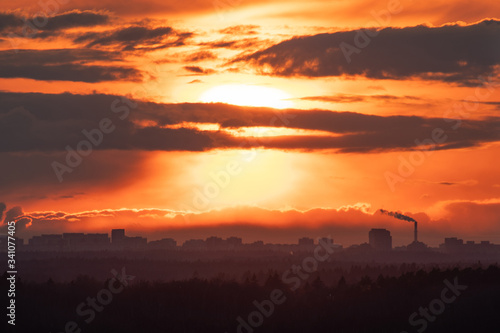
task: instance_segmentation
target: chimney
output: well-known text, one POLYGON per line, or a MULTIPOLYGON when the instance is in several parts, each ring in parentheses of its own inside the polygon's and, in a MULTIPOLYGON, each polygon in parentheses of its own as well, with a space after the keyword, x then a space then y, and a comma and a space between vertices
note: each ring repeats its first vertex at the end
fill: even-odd
POLYGON ((417 223, 415 220, 414 225, 414 242, 417 242, 418 240, 417 233, 418 235, 417 227, 417 223))

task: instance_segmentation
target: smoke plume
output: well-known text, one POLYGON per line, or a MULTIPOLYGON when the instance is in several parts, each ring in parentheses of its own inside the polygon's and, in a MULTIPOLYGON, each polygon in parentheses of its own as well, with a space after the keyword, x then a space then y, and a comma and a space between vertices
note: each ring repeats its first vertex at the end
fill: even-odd
POLYGON ((400 220, 408 221, 409 222, 413 222, 417 223, 417 221, 412 218, 397 212, 392 212, 382 209, 380 209, 380 212, 387 215, 394 217, 400 220))

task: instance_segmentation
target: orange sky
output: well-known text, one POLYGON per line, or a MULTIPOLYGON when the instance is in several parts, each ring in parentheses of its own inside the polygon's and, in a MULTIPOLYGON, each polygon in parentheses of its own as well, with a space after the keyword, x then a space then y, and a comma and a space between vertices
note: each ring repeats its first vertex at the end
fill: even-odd
POLYGON ((40 233, 84 230, 105 232, 122 225, 136 234, 147 234, 150 239, 171 234, 181 239, 236 233, 245 240, 292 241, 299 235, 321 236, 325 232, 334 232, 333 238, 347 244, 363 242, 370 227, 386 227, 393 231, 396 246, 411 242, 411 231, 405 223, 375 213, 380 208, 399 211, 422 221, 422 240, 436 246, 446 235, 500 242, 500 116, 500 79, 500 4, 489 1, 309 1, 265 1, 231 0, 186 2, 149 0, 127 2, 82 0, 37 2, 25 0, 10 2, 1 0, 0 9, 0 198, 2 217, 23 221, 26 237, 40 233), (79 156, 68 157, 67 149, 82 149, 79 156))

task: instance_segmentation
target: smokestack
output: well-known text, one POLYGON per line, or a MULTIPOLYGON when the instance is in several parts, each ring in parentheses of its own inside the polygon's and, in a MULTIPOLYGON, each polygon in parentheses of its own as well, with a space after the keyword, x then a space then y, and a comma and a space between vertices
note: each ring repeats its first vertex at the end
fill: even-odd
POLYGON ((415 223, 414 224, 414 242, 418 242, 418 236, 417 225, 417 221, 414 219, 410 217, 397 212, 392 212, 382 209, 378 210, 383 214, 385 214, 396 218, 397 219, 415 223))
POLYGON ((418 233, 417 228, 417 223, 415 220, 414 225, 414 241, 415 243, 418 242, 418 236, 417 238, 418 233))

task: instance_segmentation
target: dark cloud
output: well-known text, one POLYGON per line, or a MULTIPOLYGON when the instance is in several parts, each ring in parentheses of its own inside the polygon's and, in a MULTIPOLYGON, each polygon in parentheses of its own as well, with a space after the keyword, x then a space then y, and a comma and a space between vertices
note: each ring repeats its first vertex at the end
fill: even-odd
POLYGON ((11 66, 15 65, 17 60, 21 65, 25 65, 29 63, 42 64, 48 64, 46 65, 65 63, 82 63, 96 61, 119 61, 123 58, 118 54, 99 50, 79 49, 52 49, 42 50, 24 49, 19 51, 17 53, 6 50, 7 51, 0 51, 0 56, 2 60, 2 63, 7 63, 11 66))
POLYGON ((191 37, 193 33, 185 32, 183 33, 175 31, 172 27, 158 27, 154 28, 136 25, 105 32, 92 32, 81 35, 74 40, 75 43, 86 43, 86 47, 117 47, 124 51, 145 50, 154 50, 185 45, 185 40, 191 37))
MULTIPOLYGON (((500 102, 498 101, 476 101, 474 102, 479 104, 493 106, 495 110, 500 110, 500 102)), ((465 103, 470 103, 470 101, 464 100, 461 101, 465 103)))
MULTIPOLYGON (((189 15, 193 16, 199 14, 210 15, 215 20, 219 20, 236 9, 243 5, 269 4, 269 0, 254 0, 250 3, 236 1, 223 0, 214 2, 203 0, 182 1, 176 0, 146 0, 121 2, 116 0, 73 0, 69 1, 56 1, 55 5, 64 3, 63 7, 68 7, 84 9, 97 9, 109 11, 121 17, 163 17, 171 19, 175 17, 189 15)), ((2 1, 2 8, 9 9, 16 9, 21 8, 32 9, 36 11, 41 10, 51 12, 51 8, 46 9, 50 4, 54 4, 52 1, 33 2, 33 0, 18 0, 10 2, 2 1)))
POLYGON ((24 232, 31 224, 32 220, 30 217, 26 216, 20 206, 15 206, 6 212, 5 217, 4 223, 2 224, 0 229, 2 233, 6 233, 8 230, 8 222, 15 222, 16 230, 15 230, 17 235, 24 232))
POLYGON ((375 79, 401 79, 415 77, 432 80, 438 80, 468 85, 479 84, 478 76, 494 73, 496 66, 500 65, 500 21, 489 20, 468 26, 450 25, 435 28, 424 26, 401 28, 385 28, 378 31, 371 30, 351 31, 319 34, 312 36, 297 37, 252 54, 237 58, 233 63, 242 62, 252 65, 265 74, 284 76, 295 76, 318 77, 326 76, 359 75, 375 79), (361 33, 368 38, 364 40, 359 37, 361 33), (354 51, 349 53, 349 47, 354 51), (346 58, 345 53, 350 54, 346 58))
POLYGON ((189 62, 197 62, 207 60, 212 60, 217 58, 217 56, 213 53, 209 51, 201 51, 193 54, 189 55, 186 57, 185 57, 184 61, 189 62))
POLYGON ((19 16, 14 13, 9 13, 3 12, 1 13, 0 14, 0 32, 2 32, 10 28, 16 28, 21 27, 24 23, 22 19, 23 18, 19 16))
POLYGON ((140 71, 134 68, 123 66, 109 66, 87 65, 86 62, 99 61, 105 61, 109 62, 121 60, 119 56, 113 53, 96 50, 80 49, 60 49, 38 50, 25 50, 15 52, 9 51, 0 51, 0 77, 7 78, 28 78, 38 80, 55 80, 60 81, 93 82, 112 81, 118 80, 129 81, 142 81, 142 75, 140 71))
POLYGON ((500 141, 500 118, 491 117, 483 120, 469 120, 457 127, 457 120, 411 116, 380 116, 346 112, 337 112, 322 110, 291 110, 279 111, 267 108, 242 107, 224 104, 163 104, 148 102, 137 102, 137 107, 132 109, 120 97, 107 95, 54 95, 1 93, 2 103, 0 107, 0 151, 6 152, 27 151, 63 151, 68 144, 73 148, 86 137, 81 133, 84 129, 88 131, 98 127, 102 118, 109 118, 117 128, 93 149, 150 150, 178 150, 199 151, 219 148, 254 147, 285 149, 331 149, 341 152, 368 152, 394 150, 409 150, 419 148, 420 143, 438 137, 435 149, 443 150, 477 146, 487 142, 500 141), (225 130, 253 126, 284 127, 295 129, 318 131, 307 135, 276 136, 271 138, 256 138, 234 137, 225 130), (221 131, 205 131, 183 126, 185 122, 219 124, 221 131), (130 110, 129 118, 119 119, 123 112, 114 113, 120 108, 130 110))
POLYGON ((14 34, 20 37, 35 37, 42 38, 54 35, 43 32, 53 32, 72 28, 83 27, 90 27, 108 24, 111 19, 106 12, 82 11, 75 10, 48 17, 46 16, 37 16, 33 17, 21 15, 20 13, 0 13, 0 35, 14 34))
POLYGON ((224 38, 220 40, 200 44, 201 46, 205 46, 211 48, 225 48, 229 49, 242 50, 250 48, 263 47, 267 46, 270 43, 266 40, 263 40, 257 37, 247 38, 230 39, 224 38))
POLYGON ((383 101, 419 101, 423 99, 415 96, 406 96, 384 95, 361 95, 339 94, 336 95, 326 96, 307 96, 298 99, 304 100, 324 102, 335 103, 355 103, 360 102, 383 101))
POLYGON ((470 179, 472 180, 456 181, 442 181, 438 182, 426 181, 420 181, 429 184, 435 184, 447 186, 472 186, 477 185, 478 181, 476 180, 474 180, 470 179))
POLYGON ((18 206, 16 206, 7 211, 5 215, 5 220, 4 222, 6 223, 10 221, 15 221, 16 219, 17 218, 23 215, 24 215, 22 208, 18 206))
POLYGON ((16 222, 16 236, 22 235, 31 224, 32 220, 29 216, 25 216, 22 208, 18 206, 12 208, 5 213, 5 218, 4 222, 0 227, 0 231, 3 233, 7 233, 8 229, 8 222, 16 222))
POLYGON ((200 74, 210 74, 214 73, 214 70, 212 69, 205 69, 198 66, 184 66, 183 68, 188 71, 193 73, 200 74))
MULTIPOLYGON (((108 14, 96 12, 88 11, 73 11, 58 15, 48 18, 46 25, 42 26, 41 30, 56 30, 72 28, 79 27, 89 27, 103 25, 108 24, 110 20, 108 14)), ((42 18, 40 20, 42 23, 42 18)))
POLYGON ((57 199, 71 199, 75 198, 80 195, 82 195, 85 193, 74 193, 76 194, 71 194, 61 195, 56 198, 57 199))
POLYGON ((110 119, 115 129, 102 140, 102 144, 96 145, 95 149, 154 150, 179 150, 198 151, 217 147, 212 136, 224 138, 224 133, 205 133, 196 129, 182 128, 177 129, 156 127, 143 127, 135 125, 132 120, 139 116, 124 117, 123 108, 130 112, 147 112, 146 105, 136 110, 131 107, 118 96, 98 95, 72 95, 68 94, 56 95, 32 94, 0 94, 5 97, 4 102, 0 107, 0 151, 4 152, 27 151, 64 151, 67 145, 75 149, 78 143, 88 138, 81 132, 85 130, 90 131, 99 127, 100 121, 104 118, 110 119))

